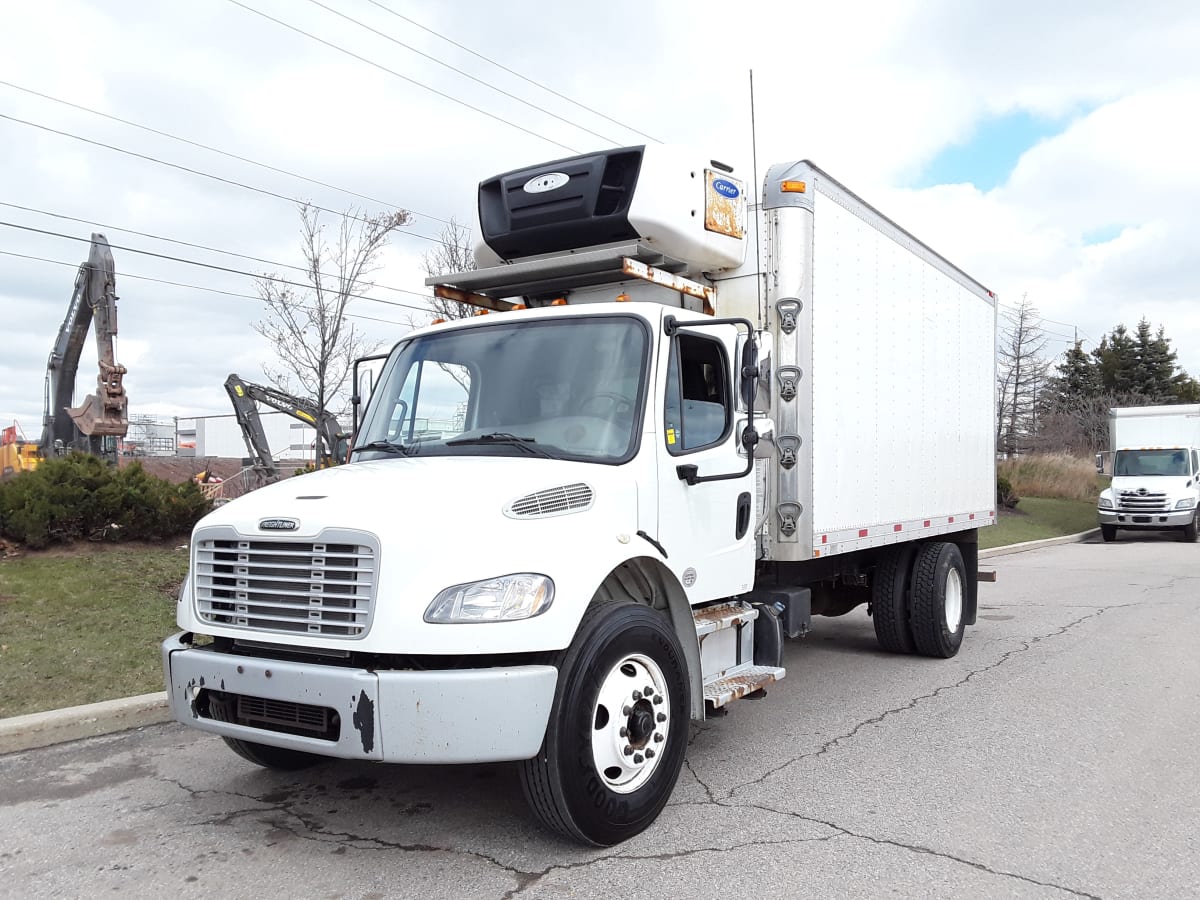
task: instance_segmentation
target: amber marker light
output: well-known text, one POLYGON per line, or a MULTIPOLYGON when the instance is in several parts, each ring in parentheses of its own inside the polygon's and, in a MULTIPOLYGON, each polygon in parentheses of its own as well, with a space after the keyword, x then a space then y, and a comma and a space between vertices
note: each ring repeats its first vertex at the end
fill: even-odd
POLYGON ((553 306, 566 306, 568 301, 564 298, 559 298, 552 301, 550 305, 553 306))
POLYGON ((631 298, 627 293, 621 293, 616 297, 615 302, 629 302, 631 298))
POLYGON ((780 183, 780 190, 784 192, 805 193, 807 188, 806 181, 800 181, 786 180, 780 183))

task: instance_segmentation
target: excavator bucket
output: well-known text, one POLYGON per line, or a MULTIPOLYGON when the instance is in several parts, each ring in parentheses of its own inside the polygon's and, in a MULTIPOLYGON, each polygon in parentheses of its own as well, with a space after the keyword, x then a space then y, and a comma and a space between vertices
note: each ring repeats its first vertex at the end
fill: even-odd
POLYGON ((103 400, 93 395, 88 395, 80 406, 65 410, 83 435, 91 436, 125 436, 128 431, 128 401, 123 389, 118 397, 105 397, 103 400))

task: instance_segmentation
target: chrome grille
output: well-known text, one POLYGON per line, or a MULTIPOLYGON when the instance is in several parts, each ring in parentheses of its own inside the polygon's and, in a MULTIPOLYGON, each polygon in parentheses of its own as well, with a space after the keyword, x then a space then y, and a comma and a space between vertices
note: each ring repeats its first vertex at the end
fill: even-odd
POLYGON ((193 571, 198 615, 204 622, 255 631, 346 638, 361 638, 370 628, 376 588, 377 549, 356 533, 344 541, 300 541, 210 537, 197 539, 193 571))
POLYGON ((1123 511, 1132 512, 1165 512, 1168 508, 1167 494, 1160 492, 1120 491, 1118 495, 1118 508, 1123 511))
POLYGON ((584 483, 575 483, 539 491, 514 500, 504 511, 507 516, 520 518, 553 516, 588 509, 592 504, 594 497, 591 487, 584 483))

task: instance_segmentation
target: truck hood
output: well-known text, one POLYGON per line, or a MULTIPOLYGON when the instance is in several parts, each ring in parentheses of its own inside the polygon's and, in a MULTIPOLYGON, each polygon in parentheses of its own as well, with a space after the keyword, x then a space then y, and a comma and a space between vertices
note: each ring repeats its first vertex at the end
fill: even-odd
POLYGON ((1149 493, 1164 493, 1171 498, 1178 499, 1182 497, 1195 495, 1197 486, 1189 476, 1114 476, 1111 481, 1111 489, 1116 496, 1123 491, 1131 491, 1136 492, 1142 488, 1149 493))
POLYGON ((373 535, 379 549, 373 618, 365 636, 342 640, 262 631, 200 622, 194 603, 181 604, 179 623, 185 630, 301 646, 332 646, 378 653, 458 654, 554 650, 566 646, 582 612, 605 576, 625 559, 657 552, 638 536, 638 482, 625 467, 527 457, 459 457, 393 458, 353 463, 276 482, 216 509, 197 524, 193 541, 229 537, 262 541, 316 542, 327 529, 333 541, 346 541, 345 530, 373 535), (448 587, 524 571, 549 576, 554 584, 554 602, 546 612, 526 621, 431 625, 422 618, 432 600, 448 587))
MULTIPOLYGON (((275 536, 301 540, 315 538, 321 530, 332 525, 369 531, 389 541, 426 540, 441 534, 443 539, 487 542, 490 529, 512 519, 503 512, 510 503, 540 492, 580 483, 591 488, 594 501, 611 500, 614 492, 629 494, 629 478, 619 476, 617 467, 529 457, 442 457, 382 459, 344 465, 283 480, 256 490, 215 510, 201 521, 198 527, 218 524, 235 527, 242 535, 266 535, 259 525, 270 519, 293 519, 299 524, 293 530, 269 532, 275 536)), ((537 514, 516 519, 542 519, 537 514)), ((629 511, 636 518, 636 501, 629 511)))

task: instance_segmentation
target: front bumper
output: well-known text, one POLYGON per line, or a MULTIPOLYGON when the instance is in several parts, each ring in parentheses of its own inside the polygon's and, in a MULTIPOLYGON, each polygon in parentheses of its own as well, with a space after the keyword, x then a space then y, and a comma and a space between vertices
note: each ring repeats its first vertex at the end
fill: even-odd
POLYGON ((1196 509, 1173 510, 1165 512, 1137 512, 1107 509, 1098 509, 1098 523, 1104 525, 1115 525, 1121 528, 1160 529, 1183 527, 1191 522, 1196 513, 1196 509))
POLYGON ((177 633, 162 644, 166 686, 173 717, 180 723, 227 737, 334 757, 402 763, 474 763, 528 759, 537 753, 544 735, 557 682, 557 669, 543 665, 425 671, 378 671, 230 654, 192 645, 177 633), (223 703, 245 698, 263 715, 258 726, 214 719, 209 703, 219 697, 223 703), (330 727, 310 734, 274 730, 294 714, 300 722, 322 715, 330 727))

